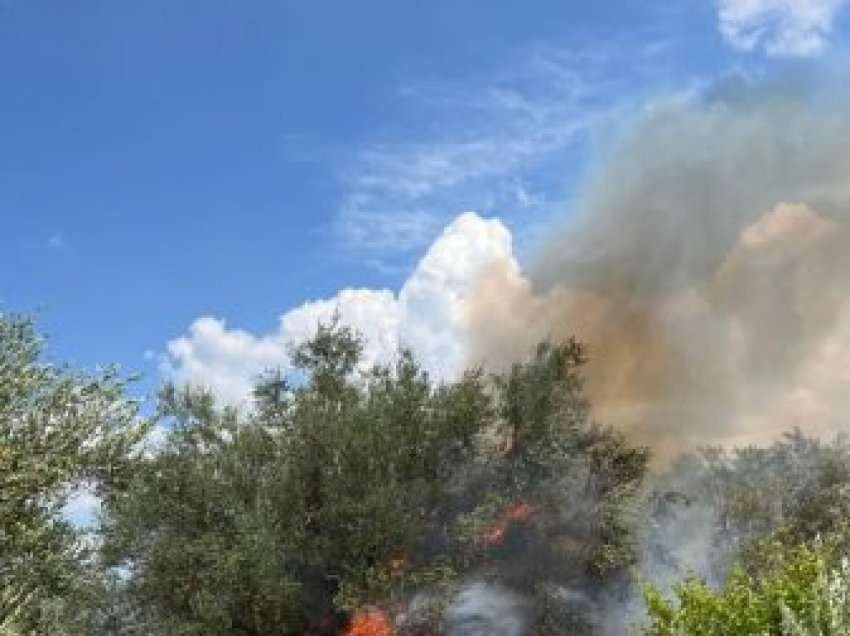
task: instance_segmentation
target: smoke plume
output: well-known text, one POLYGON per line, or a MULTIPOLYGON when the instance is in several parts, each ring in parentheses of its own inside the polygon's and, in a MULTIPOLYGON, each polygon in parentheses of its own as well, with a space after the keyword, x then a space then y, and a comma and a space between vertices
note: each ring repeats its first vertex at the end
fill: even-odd
POLYGON ((621 126, 600 146, 598 162, 586 183, 579 210, 546 241, 526 274, 511 261, 492 266, 481 278, 470 313, 476 362, 499 366, 519 357, 539 338, 575 335, 588 346, 587 388, 598 419, 626 430, 634 441, 651 445, 661 460, 700 444, 762 442, 795 425, 814 433, 840 425, 850 404, 850 127, 845 98, 786 85, 766 87, 731 83, 691 99, 655 103, 621 126))
POLYGON ((511 593, 496 587, 477 582, 462 590, 449 609, 447 616, 447 636, 521 636, 524 632, 524 619, 519 599, 511 593))

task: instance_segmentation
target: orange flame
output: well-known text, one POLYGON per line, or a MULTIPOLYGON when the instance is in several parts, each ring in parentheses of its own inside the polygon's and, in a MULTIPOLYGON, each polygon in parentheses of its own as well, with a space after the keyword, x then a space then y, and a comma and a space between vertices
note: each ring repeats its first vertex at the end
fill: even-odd
POLYGON ((395 636, 394 631, 385 613, 376 608, 366 608, 357 611, 352 619, 350 624, 343 636, 395 636))
POLYGON ((482 537, 483 541, 488 545, 495 545, 503 543, 504 535, 509 525, 514 522, 526 521, 532 515, 534 511, 533 507, 524 502, 520 501, 508 508, 487 532, 482 537))

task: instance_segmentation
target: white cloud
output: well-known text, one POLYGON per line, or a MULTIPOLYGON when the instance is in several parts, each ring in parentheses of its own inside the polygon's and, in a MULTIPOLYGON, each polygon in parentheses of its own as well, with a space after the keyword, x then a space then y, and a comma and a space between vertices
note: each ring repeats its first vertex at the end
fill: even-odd
POLYGON ((288 344, 303 342, 313 334, 319 322, 327 322, 337 310, 343 323, 358 329, 365 336, 364 366, 392 359, 401 345, 412 348, 428 371, 439 378, 449 378, 461 371, 466 361, 468 329, 468 305, 480 271, 496 263, 519 269, 512 255, 512 235, 500 221, 484 219, 475 213, 466 211, 449 224, 428 250, 396 295, 391 290, 345 289, 332 298, 308 302, 283 314, 277 332, 259 335, 228 327, 222 319, 204 316, 193 322, 187 334, 168 343, 162 367, 164 374, 174 380, 208 386, 225 403, 240 404, 249 396, 253 381, 264 369, 280 367, 285 371, 289 366, 288 344))
POLYGON ((250 394, 252 383, 261 371, 285 364, 287 357, 285 342, 275 335, 258 337, 242 330, 228 328, 224 320, 209 316, 196 319, 189 329, 189 334, 171 341, 167 345, 168 356, 161 367, 164 372, 178 382, 188 382, 201 384, 211 389, 222 401, 235 404, 250 394))
POLYGON ((749 51, 762 50, 769 55, 806 57, 820 54, 828 44, 836 17, 849 0, 719 0, 719 18, 721 34, 735 48, 749 51))
POLYGON ((400 312, 399 339, 415 351, 428 369, 438 377, 452 377, 462 370, 468 352, 469 304, 481 271, 498 263, 509 263, 513 269, 519 269, 512 255, 512 236, 499 220, 485 220, 473 213, 464 213, 448 226, 428 251, 399 293, 398 300, 400 312))

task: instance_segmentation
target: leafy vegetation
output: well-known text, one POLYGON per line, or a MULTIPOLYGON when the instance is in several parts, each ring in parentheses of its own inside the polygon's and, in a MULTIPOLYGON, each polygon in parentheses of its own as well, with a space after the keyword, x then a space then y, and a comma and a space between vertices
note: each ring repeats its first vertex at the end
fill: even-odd
POLYGON ((638 557, 629 518, 628 499, 636 494, 646 467, 647 451, 629 447, 621 436, 589 423, 578 371, 585 358, 578 344, 542 345, 529 360, 492 379, 475 369, 449 385, 434 385, 409 352, 401 351, 395 364, 357 373, 361 342, 350 330, 334 324, 320 327, 316 337, 292 352, 304 381, 294 389, 273 375, 258 386, 256 408, 249 417, 216 409, 209 393, 166 387, 161 396, 161 416, 172 424, 162 451, 137 463, 129 486, 111 492, 105 504, 104 551, 111 564, 131 570, 128 589, 142 607, 156 608, 166 631, 190 634, 260 634, 335 631, 359 607, 378 605, 400 611, 414 590, 447 585, 474 572, 515 586, 530 583, 619 585, 638 557))
POLYGON ((850 448, 843 439, 823 443, 795 431, 769 447, 732 450, 707 449, 688 456, 660 476, 648 474, 649 451, 592 420, 581 382, 586 353, 578 342, 541 343, 526 359, 493 376, 473 368, 452 383, 434 383, 409 351, 400 351, 392 363, 364 371, 360 336, 334 321, 291 352, 295 371, 289 378, 273 372, 258 379, 252 409, 220 408, 203 388, 163 386, 155 415, 144 421, 115 370, 92 376, 48 364, 32 324, 24 318, 0 318, 0 462, 0 568, 3 610, 0 634, 121 635, 369 635, 432 636, 456 633, 457 598, 497 602, 531 635, 624 633, 631 622, 646 635, 737 634, 847 634, 847 519, 850 508, 850 448), (70 494, 87 485, 101 500, 101 515, 91 532, 72 526, 60 513, 70 494), (140 443, 153 425, 166 433, 154 449, 140 443), (647 616, 633 602, 642 590, 647 616))
POLYGON ((144 433, 146 425, 138 420, 136 405, 124 397, 124 383, 113 369, 96 376, 88 376, 46 363, 41 342, 28 319, 0 316, 0 628, 28 631, 43 623, 46 609, 79 592, 88 584, 87 563, 92 551, 59 512, 76 486, 88 484, 97 489, 119 485, 127 472, 133 448, 144 433))
POLYGON ((758 551, 762 567, 757 576, 747 574, 740 566, 734 569, 720 590, 713 590, 697 578, 689 578, 676 587, 677 604, 666 601, 652 585, 646 584, 644 591, 650 622, 644 633, 649 636, 708 636, 767 635, 790 636, 842 636, 850 633, 850 567, 846 558, 833 567, 829 565, 834 559, 832 549, 818 542, 814 547, 803 545, 790 549, 781 543, 773 542, 759 546, 758 551))

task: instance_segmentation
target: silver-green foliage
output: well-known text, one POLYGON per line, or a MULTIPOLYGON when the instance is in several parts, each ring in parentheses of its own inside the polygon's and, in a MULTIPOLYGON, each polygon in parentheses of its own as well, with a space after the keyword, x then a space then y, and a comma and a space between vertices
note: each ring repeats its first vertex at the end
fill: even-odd
POLYGON ((643 587, 649 620, 642 633, 648 636, 850 636, 850 562, 845 558, 835 562, 835 542, 790 547, 774 541, 762 544, 759 548, 760 564, 754 571, 747 571, 740 567, 734 568, 720 589, 713 589, 699 579, 688 578, 674 588, 675 601, 665 599, 657 589, 650 585, 643 587))
POLYGON ((34 630, 50 600, 68 592, 86 566, 87 550, 74 529, 59 514, 73 488, 83 484, 97 486, 120 479, 124 462, 146 429, 137 417, 137 405, 125 398, 123 381, 113 368, 97 375, 87 375, 50 363, 44 359, 42 342, 28 318, 0 316, 0 628, 10 630, 18 626, 25 630, 34 630))
POLYGON ((807 620, 785 604, 781 604, 782 624, 782 636, 850 636, 850 560, 844 556, 835 568, 828 572, 824 571, 820 573, 811 590, 812 605, 811 618, 807 620))

